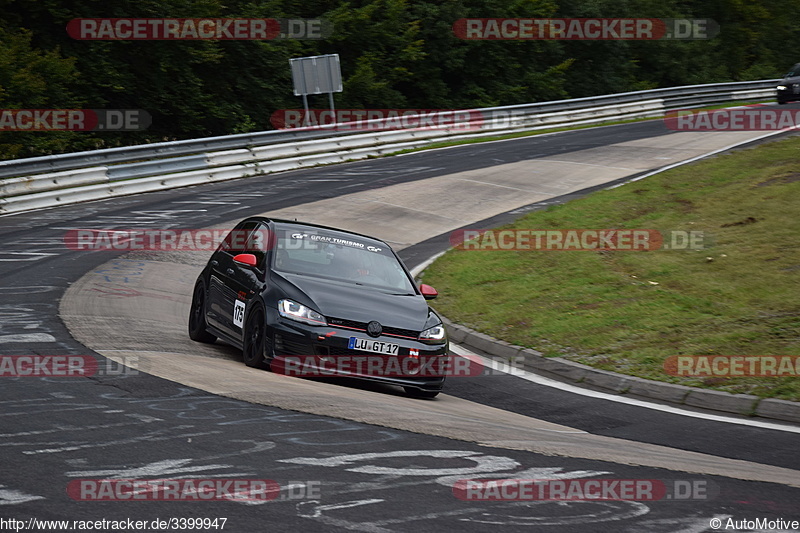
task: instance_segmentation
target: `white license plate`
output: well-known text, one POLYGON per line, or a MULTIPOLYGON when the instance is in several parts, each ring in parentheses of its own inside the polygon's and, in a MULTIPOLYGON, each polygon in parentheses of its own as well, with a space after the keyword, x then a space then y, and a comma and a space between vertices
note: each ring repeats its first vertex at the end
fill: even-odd
POLYGON ((375 340, 353 337, 349 337, 348 349, 358 350, 384 354, 389 355, 397 355, 399 350, 399 345, 375 340))

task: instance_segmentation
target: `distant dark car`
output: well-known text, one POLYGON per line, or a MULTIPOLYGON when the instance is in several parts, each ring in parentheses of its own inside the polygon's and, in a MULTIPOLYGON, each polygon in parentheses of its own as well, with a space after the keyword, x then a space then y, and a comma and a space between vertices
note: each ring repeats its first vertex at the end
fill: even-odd
POLYGON ((778 104, 786 104, 787 102, 800 100, 800 62, 792 67, 785 77, 777 86, 777 100, 778 104))
POLYGON ((198 278, 194 290, 189 320, 189 336, 196 341, 213 342, 218 338, 242 349, 245 365, 288 374, 306 376, 337 375, 401 385, 411 397, 434 398, 444 386, 449 341, 441 320, 425 301, 437 297, 437 292, 426 284, 416 288, 411 275, 392 249, 384 242, 367 236, 322 226, 253 216, 239 223, 221 243, 198 278))

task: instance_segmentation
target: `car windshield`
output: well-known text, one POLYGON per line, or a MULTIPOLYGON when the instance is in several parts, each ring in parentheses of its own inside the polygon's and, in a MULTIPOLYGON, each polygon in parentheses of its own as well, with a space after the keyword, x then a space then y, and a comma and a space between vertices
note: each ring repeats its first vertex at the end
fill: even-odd
POLYGON ((387 246, 358 236, 315 230, 278 229, 272 268, 277 271, 334 280, 388 290, 394 293, 416 294, 411 281, 393 253, 387 246))

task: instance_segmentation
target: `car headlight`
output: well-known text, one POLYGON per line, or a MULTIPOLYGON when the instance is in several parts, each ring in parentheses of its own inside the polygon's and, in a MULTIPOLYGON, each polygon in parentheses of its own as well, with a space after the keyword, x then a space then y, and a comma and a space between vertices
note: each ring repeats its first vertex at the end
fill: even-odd
POLYGON ((788 88, 784 85, 779 85, 775 88, 780 91, 785 90, 788 88))
POLYGON ((428 344, 444 344, 446 340, 446 334, 444 326, 440 322, 440 324, 429 328, 425 330, 420 334, 419 339, 422 342, 428 344))
POLYGON ((303 305, 288 299, 283 299, 278 302, 278 311, 281 316, 289 319, 317 326, 324 325, 328 325, 325 317, 319 313, 303 305))

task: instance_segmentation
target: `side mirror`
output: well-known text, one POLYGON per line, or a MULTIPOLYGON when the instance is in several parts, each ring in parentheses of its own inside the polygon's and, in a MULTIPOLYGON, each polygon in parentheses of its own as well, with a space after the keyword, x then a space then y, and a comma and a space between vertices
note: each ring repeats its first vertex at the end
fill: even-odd
POLYGON ((428 300, 434 299, 438 296, 438 292, 432 286, 424 284, 420 284, 420 290, 425 299, 428 300))
POLYGON ((237 263, 245 265, 252 267, 257 267, 257 260, 254 254, 247 253, 243 253, 237 255, 232 258, 237 263))

